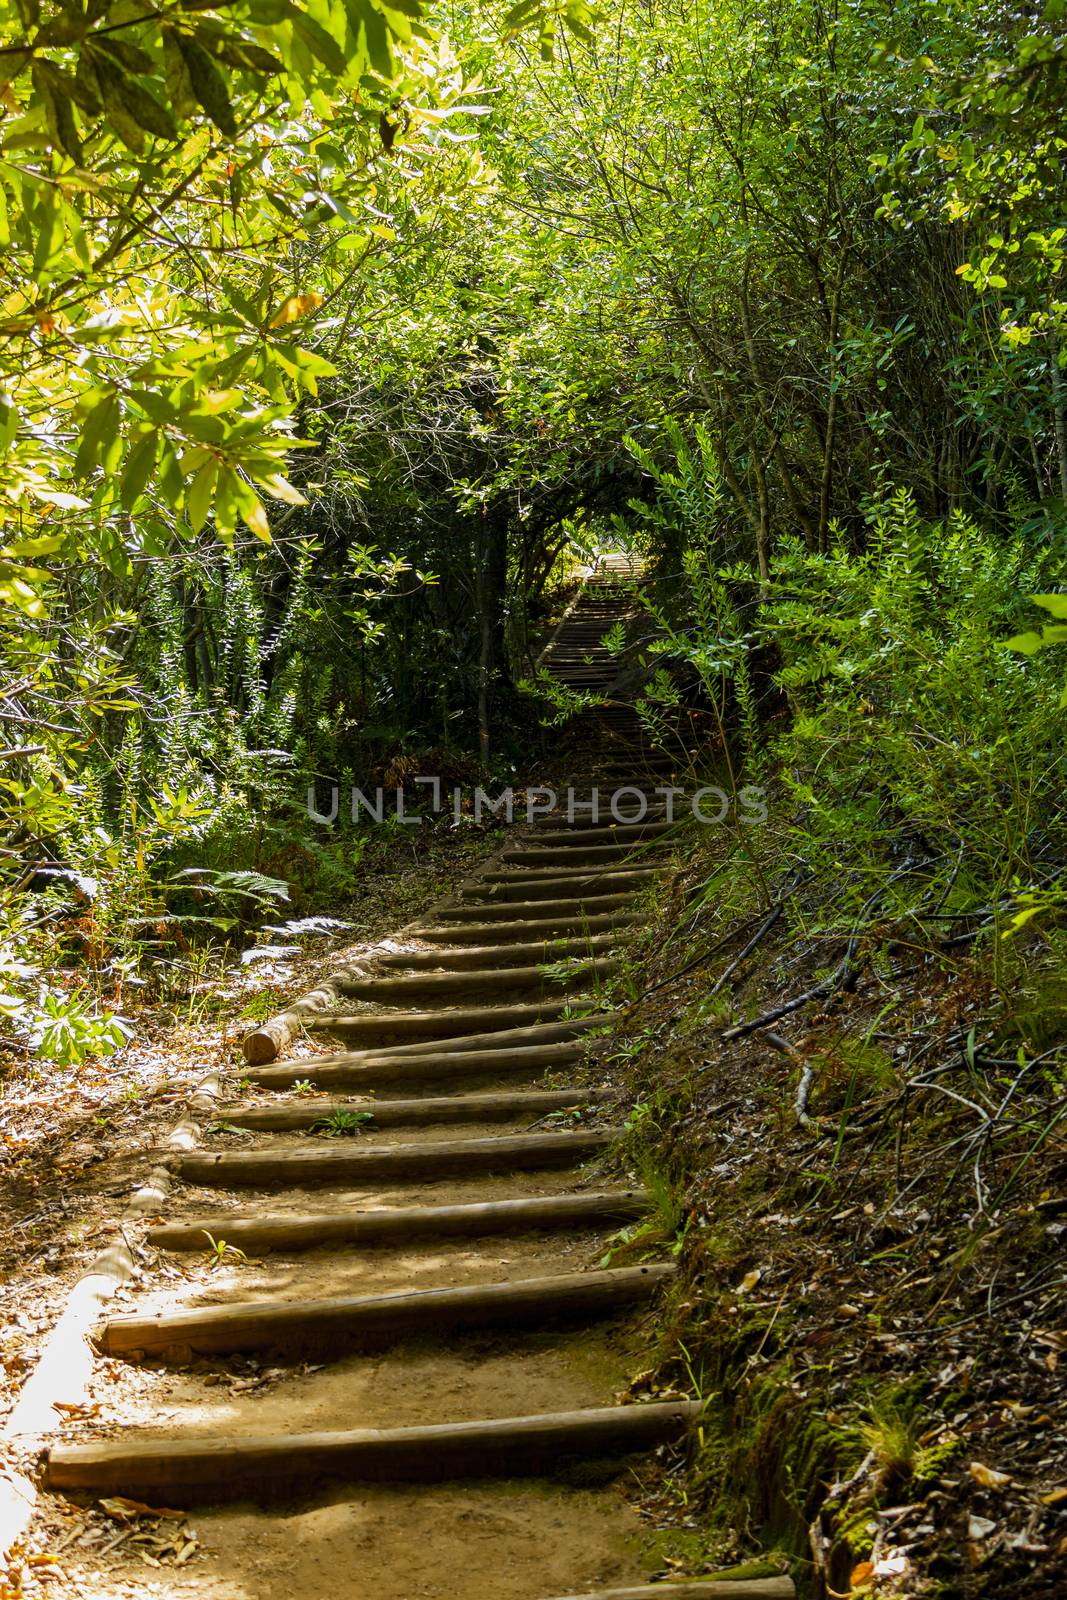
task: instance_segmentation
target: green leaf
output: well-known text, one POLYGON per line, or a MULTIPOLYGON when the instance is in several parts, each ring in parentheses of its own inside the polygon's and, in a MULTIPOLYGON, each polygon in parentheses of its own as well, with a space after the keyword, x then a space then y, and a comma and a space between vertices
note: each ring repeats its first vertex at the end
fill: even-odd
POLYGON ((250 485, 240 479, 240 488, 236 494, 235 498, 241 517, 258 539, 267 544, 273 542, 267 513, 263 503, 250 485))
POLYGON ((594 43, 594 35, 589 25, 592 20, 592 12, 584 0, 570 0, 564 11, 564 22, 571 32, 583 43, 590 44, 594 43))
POLYGON ((39 61, 34 63, 31 73, 32 82, 44 106, 48 128, 53 142, 78 164, 82 162, 82 148, 76 130, 72 106, 73 80, 48 61, 39 61))
POLYGON ((1056 617, 1067 620, 1067 593, 1059 594, 1051 593, 1031 596, 1032 601, 1042 607, 1056 617))
POLYGON ((189 522, 194 532, 199 532, 206 520, 211 507, 217 480, 219 464, 216 458, 212 457, 197 471, 187 495, 186 508, 189 522))
MULTIPOLYGON (((311 53, 336 77, 343 77, 346 69, 345 58, 337 43, 321 26, 305 13, 296 12, 290 17, 294 34, 300 38, 311 53)), ((371 9, 365 1, 360 7, 361 14, 371 9)))
POLYGON ((1041 649, 1044 642, 1041 633, 1030 631, 1015 635, 1004 641, 1004 647, 1028 656, 1033 656, 1041 649))
POLYGON ((94 48, 93 57, 107 118, 125 144, 138 154, 144 147, 143 133, 147 132, 169 140, 176 137, 177 130, 173 117, 140 83, 126 72, 111 56, 100 53, 94 48))
POLYGON ((237 129, 226 80, 210 54, 196 40, 184 35, 178 35, 178 44, 187 68, 193 92, 197 101, 211 122, 228 138, 236 137, 237 129))
POLYGON ((117 394, 102 395, 90 412, 84 425, 78 451, 74 463, 72 474, 75 480, 83 480, 92 474, 98 464, 102 446, 113 437, 119 428, 120 418, 120 408, 117 394))
POLYGON ((142 48, 109 33, 98 33, 93 36, 92 43, 94 51, 102 50, 112 57, 129 73, 147 76, 151 76, 154 70, 153 58, 142 48))
POLYGON ((305 505, 307 501, 305 496, 298 490, 282 475, 277 472, 258 479, 260 483, 270 494, 274 498, 292 505, 305 505))
POLYGON ((504 15, 504 27, 510 30, 517 30, 534 18, 539 16, 543 8, 543 0, 521 0, 504 15))
POLYGON ((158 446, 158 434, 154 430, 136 444, 128 457, 122 480, 121 491, 121 503, 126 510, 132 510, 144 491, 154 469, 158 446))
MULTIPOLYGON (((383 78, 391 79, 395 72, 395 64, 388 31, 383 16, 368 0, 357 0, 356 9, 362 21, 364 37, 369 61, 374 70, 383 78)), ((387 148, 391 148, 392 138, 385 142, 387 148)), ((382 121, 387 122, 383 115, 382 121)))
POLYGON ((55 553, 64 547, 68 542, 66 533, 61 533, 20 539, 5 547, 4 556, 20 561, 37 558, 55 553))
POLYGON ((255 23, 262 26, 273 26, 291 19, 295 9, 289 0, 247 0, 247 10, 255 23))
POLYGON ((174 30, 165 26, 162 30, 162 39, 166 89, 169 103, 176 117, 184 120, 194 115, 198 105, 189 70, 174 30))
POLYGON ((171 507, 176 510, 182 505, 185 489, 185 481, 177 455, 168 440, 164 439, 160 469, 158 476, 158 487, 164 498, 171 507))
POLYGON ((71 86, 71 93, 79 107, 88 117, 97 117, 101 112, 102 98, 98 80, 89 51, 83 49, 80 53, 71 86))

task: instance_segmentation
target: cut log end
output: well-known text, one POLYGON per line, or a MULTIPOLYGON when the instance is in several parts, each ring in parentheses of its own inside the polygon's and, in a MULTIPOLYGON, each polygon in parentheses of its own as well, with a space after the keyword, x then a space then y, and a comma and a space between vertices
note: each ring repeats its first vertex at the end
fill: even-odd
POLYGON ((274 1062, 292 1042, 290 1031, 282 1027, 278 1021, 267 1023, 255 1029, 244 1037, 241 1046, 243 1057, 251 1065, 264 1065, 274 1062))

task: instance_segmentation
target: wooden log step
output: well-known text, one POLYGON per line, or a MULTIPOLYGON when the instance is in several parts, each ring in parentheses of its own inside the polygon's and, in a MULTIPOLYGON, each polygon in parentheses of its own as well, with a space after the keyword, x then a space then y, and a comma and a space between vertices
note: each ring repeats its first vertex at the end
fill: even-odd
POLYGON ((543 937, 546 942, 564 936, 581 937, 611 934, 632 925, 637 919, 636 913, 621 905, 616 911, 586 917, 579 912, 511 921, 511 908, 503 908, 505 916, 498 922, 448 922, 440 925, 428 924, 409 929, 411 936, 427 943, 460 943, 485 941, 487 946, 493 940, 526 942, 543 937))
POLYGON ((376 1129, 469 1122, 487 1122, 518 1117, 538 1117, 559 1110, 606 1102, 613 1097, 610 1090, 571 1088, 563 1089, 486 1093, 393 1100, 290 1100, 281 1105, 262 1106, 224 1105, 218 1109, 218 1119, 233 1126, 259 1131, 290 1131, 313 1128, 337 1113, 369 1113, 376 1129))
POLYGON ((539 941, 532 941, 456 947, 443 946, 430 951, 416 950, 391 952, 378 958, 380 965, 392 969, 430 970, 440 968, 462 970, 496 966, 507 968, 525 964, 540 965, 574 957, 591 958, 612 949, 616 941, 610 933, 586 938, 554 939, 547 936, 539 941))
POLYGON ((510 866, 539 868, 574 863, 577 869, 591 870, 603 863, 626 863, 635 859, 646 860, 652 853, 651 849, 643 850, 625 841, 617 844, 545 846, 518 846, 506 848, 499 858, 510 866))
POLYGON ((469 881, 472 887, 492 885, 494 890, 513 887, 518 890, 527 891, 535 888, 555 891, 587 886, 595 887, 602 886, 607 893, 618 887, 629 889, 648 881, 654 874, 654 869, 646 867, 614 866, 607 863, 604 867, 579 865, 547 869, 543 872, 530 868, 506 868, 490 870, 469 881))
POLYGON ((504 1050, 511 1046, 518 1047, 573 1041, 586 1032, 603 1030, 618 1023, 622 1014, 592 1011, 587 1015, 574 1017, 561 1021, 544 1021, 520 1028, 493 1030, 435 1040, 416 1040, 368 1051, 368 1057, 403 1057, 451 1052, 459 1050, 504 1050))
POLYGON ((555 827, 536 830, 531 836, 530 847, 541 844, 579 849, 585 846, 616 843, 639 845, 645 840, 659 838, 671 832, 677 825, 665 819, 636 824, 611 824, 609 814, 603 825, 591 823, 588 827, 580 827, 573 824, 569 827, 555 827))
POLYGON ((429 1238, 478 1238, 565 1229, 581 1230, 634 1220, 647 1212, 650 1200, 643 1190, 617 1189, 444 1206, 383 1208, 371 1210, 343 1209, 317 1213, 244 1216, 231 1214, 210 1215, 187 1222, 158 1224, 148 1230, 148 1242, 157 1248, 173 1251, 204 1251, 209 1237, 254 1251, 298 1251, 326 1244, 347 1244, 361 1247, 405 1245, 411 1241, 429 1238))
MULTIPOLYGON (((474 1032, 493 1032, 524 1027, 539 1021, 559 1018, 566 1011, 583 1003, 574 997, 545 998, 535 1003, 453 1008, 415 1012, 369 1012, 365 1014, 324 1013, 308 1020, 309 1031, 325 1031, 345 1038, 376 1043, 383 1046, 398 1041, 437 1041, 474 1032)), ((596 1006, 592 1000, 584 1007, 588 1011, 596 1006)))
POLYGON ((513 928, 528 926, 535 920, 545 925, 556 927, 563 925, 592 926, 595 920, 605 914, 614 918, 630 912, 633 895, 633 890, 621 888, 608 893, 598 891, 592 895, 562 896, 549 900, 532 899, 524 902, 504 901, 497 895, 488 903, 467 902, 443 907, 435 913, 436 920, 442 923, 487 923, 496 920, 510 922, 513 928))
POLYGON ((563 1132, 520 1134, 382 1147, 346 1141, 343 1148, 324 1147, 324 1141, 279 1150, 268 1147, 236 1152, 192 1151, 172 1158, 171 1169, 186 1182, 218 1187, 338 1185, 420 1180, 576 1165, 607 1150, 620 1135, 619 1128, 595 1129, 577 1127, 563 1132))
POLYGON ((676 1272, 673 1264, 649 1265, 372 1296, 345 1296, 283 1303, 237 1302, 148 1316, 128 1315, 109 1319, 96 1330, 95 1341, 105 1355, 139 1359, 172 1350, 202 1355, 262 1351, 291 1355, 340 1349, 379 1348, 402 1338, 434 1339, 487 1328, 529 1328, 572 1318, 591 1320, 646 1301, 676 1272))
POLYGON ((433 1084, 468 1077, 519 1077, 550 1070, 569 1068, 581 1061, 587 1048, 582 1040, 501 1050, 478 1049, 392 1055, 363 1052, 342 1053, 245 1071, 245 1079, 262 1087, 283 1090, 302 1080, 326 1088, 352 1087, 370 1089, 389 1084, 433 1084))
POLYGON ((796 1589, 792 1579, 786 1576, 746 1579, 718 1578, 713 1574, 705 1578, 684 1582, 667 1581, 554 1598, 557 1600, 795 1600, 796 1589))
MULTIPOLYGON (((343 997, 391 1005, 402 1005, 416 1000, 462 996, 483 991, 509 993, 519 990, 540 989, 555 986, 558 990, 566 985, 558 978, 546 978, 541 969, 543 962, 509 968, 499 967, 442 973, 415 974, 408 976, 346 979, 340 987, 343 997)), ((571 976, 570 982, 584 981, 613 975, 618 969, 618 962, 607 957, 587 959, 571 976)))
POLYGON ((532 1476, 556 1471, 564 1459, 617 1458, 684 1438, 701 1413, 698 1401, 674 1401, 411 1427, 237 1437, 165 1435, 148 1439, 53 1445, 46 1455, 42 1481, 48 1490, 98 1496, 122 1494, 155 1504, 185 1505, 282 1493, 321 1477, 370 1482, 428 1482, 504 1476, 532 1476))
MULTIPOLYGON (((588 1016, 535 1024, 524 1028, 498 1030, 428 1041, 420 1040, 375 1049, 331 1053, 248 1070, 245 1075, 251 1081, 277 1085, 281 1080, 271 1074, 286 1074, 295 1068, 295 1077, 289 1078, 290 1083, 306 1076, 314 1082, 314 1069, 340 1064, 372 1067, 400 1065, 410 1060, 450 1057, 456 1054, 496 1053, 502 1062, 511 1054, 554 1046, 570 1045, 580 1053, 585 1049, 581 1039, 586 1033, 607 1031, 621 1020, 622 1013, 596 1012, 588 1016)), ((578 1059, 572 1054, 567 1059, 578 1059)))

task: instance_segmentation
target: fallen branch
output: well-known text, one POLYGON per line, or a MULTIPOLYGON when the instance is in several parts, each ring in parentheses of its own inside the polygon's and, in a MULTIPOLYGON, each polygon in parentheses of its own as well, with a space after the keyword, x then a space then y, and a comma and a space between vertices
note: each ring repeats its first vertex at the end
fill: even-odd
POLYGON ((802 1069, 794 1104, 794 1111, 798 1124, 807 1129, 818 1127, 807 1111, 807 1102, 816 1074, 816 1068, 802 1056, 789 1041, 779 1034, 767 1032, 764 1037, 767 1043, 799 1064, 802 1069))
POLYGON ((833 974, 808 990, 744 1023, 738 1024, 724 1032, 722 1036, 723 1040, 731 1040, 766 1027, 797 1010, 814 999, 825 997, 831 990, 844 963, 833 974))
POLYGON ((740 952, 719 976, 706 998, 712 998, 718 994, 735 971, 755 950, 780 919, 784 910, 784 902, 780 901, 740 952))
POLYGON ((721 1038, 731 1040, 766 1027, 815 999, 825 998, 840 989, 848 991, 854 987, 859 971, 855 956, 861 940, 870 925, 868 916, 894 882, 912 872, 919 863, 910 860, 893 873, 868 899, 859 913, 843 957, 832 973, 805 992, 749 1021, 726 1030, 721 1038))

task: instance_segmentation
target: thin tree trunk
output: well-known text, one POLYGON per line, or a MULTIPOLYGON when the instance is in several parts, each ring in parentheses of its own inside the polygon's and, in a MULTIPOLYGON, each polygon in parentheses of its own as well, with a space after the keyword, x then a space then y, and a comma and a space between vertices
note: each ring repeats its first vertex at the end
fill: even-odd
POLYGON ((789 463, 765 401, 763 380, 752 329, 748 291, 748 265, 747 260, 742 276, 739 298, 743 338, 758 412, 771 440, 771 453, 779 472, 783 487, 807 547, 812 548, 815 541, 815 531, 801 501, 789 463))
POLYGON ((1051 371, 1053 394, 1054 426, 1061 498, 1067 501, 1067 400, 1063 374, 1059 361, 1059 340, 1053 327, 1050 331, 1051 371))
POLYGON ((817 545, 820 551, 827 550, 833 471, 833 457, 838 405, 838 371, 836 346, 847 252, 842 250, 831 297, 828 336, 828 372, 829 388, 820 488, 817 545))

